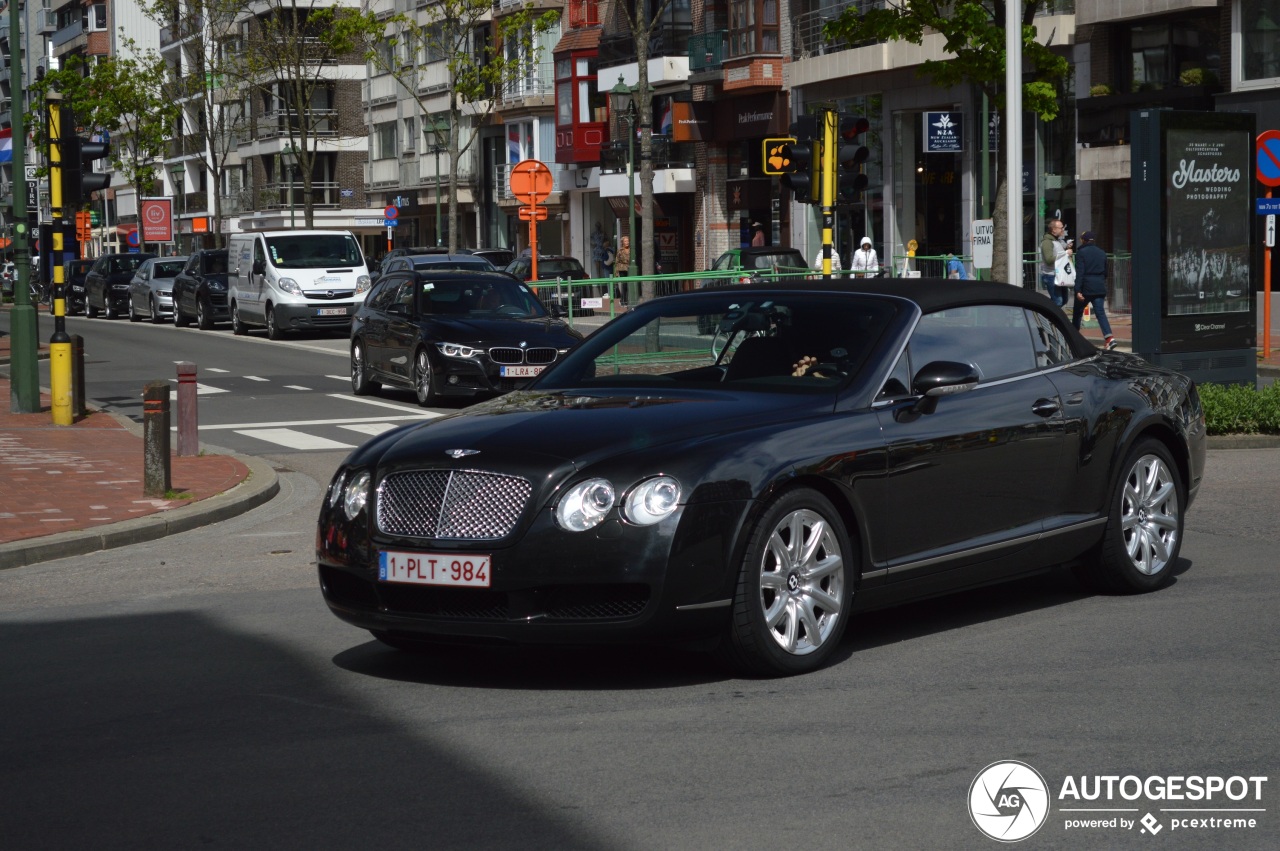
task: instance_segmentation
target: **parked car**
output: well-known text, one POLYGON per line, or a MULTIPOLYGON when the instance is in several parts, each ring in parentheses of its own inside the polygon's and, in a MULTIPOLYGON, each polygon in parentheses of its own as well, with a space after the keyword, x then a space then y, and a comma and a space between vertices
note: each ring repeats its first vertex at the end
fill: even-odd
POLYGON ((187 256, 153 258, 143 262, 131 280, 129 286, 129 317, 131 321, 139 321, 145 316, 150 318, 153 323, 158 323, 170 316, 173 311, 172 291, 175 277, 187 261, 187 256))
POLYGON ((12 295, 14 291, 16 278, 15 265, 12 261, 5 261, 2 270, 0 270, 0 284, 3 288, 3 295, 7 297, 12 295))
POLYGON ((488 260, 498 269, 503 269, 511 263, 515 258, 515 251, 505 248, 479 248, 469 250, 472 254, 483 257, 488 260))
POLYGON ((102 255, 96 259, 85 278, 86 308, 89 317, 94 318, 102 310, 108 319, 115 319, 128 310, 130 282, 142 263, 157 256, 151 253, 134 253, 110 253, 102 255))
POLYGON ((442 270, 431 267, 387 272, 355 315, 351 332, 350 362, 352 389, 358 396, 374 393, 384 384, 413 389, 420 405, 429 406, 443 396, 472 396, 498 394, 521 388, 581 340, 583 335, 549 314, 526 285, 498 271, 442 270))
POLYGON ((89 271, 96 261, 92 258, 71 260, 66 262, 64 276, 67 288, 65 310, 67 315, 84 313, 86 309, 85 282, 89 271))
POLYGON ((718 286, 751 283, 757 273, 807 273, 811 271, 804 257, 797 249, 777 246, 764 246, 730 249, 720 255, 712 266, 711 271, 723 273, 741 273, 736 275, 724 274, 703 280, 699 286, 718 286))
POLYGON ((1178 566, 1185 519, 1203 478, 1206 446, 1204 414, 1194 381, 1128 353, 1096 350, 1042 294, 997 283, 933 279, 865 280, 708 289, 651 300, 593 333, 520 393, 476 405, 450 416, 386 431, 352 452, 335 473, 318 516, 319 586, 333 613, 394 647, 411 650, 464 641, 573 642, 676 640, 712 645, 731 666, 765 676, 810 672, 831 660, 850 621, 859 612, 1071 565, 1089 586, 1124 593, 1149 592, 1168 584, 1178 566), (697 318, 717 316, 712 335, 697 334, 697 318))
POLYGON ((189 257, 174 281, 174 306, 173 319, 176 326, 184 328, 193 317, 199 329, 209 330, 218 322, 226 322, 231 320, 228 297, 228 249, 203 249, 195 252, 189 257))
MULTIPOLYGON (((572 280, 584 280, 590 277, 580 261, 570 256, 560 256, 549 255, 538 257, 537 266, 538 281, 553 281, 557 278, 572 280)), ((532 281, 532 258, 527 256, 518 257, 506 266, 505 271, 524 281, 532 281)))
POLYGON ((451 254, 447 250, 433 251, 384 259, 382 266, 383 274, 393 271, 430 268, 436 270, 450 269, 454 270, 499 271, 488 259, 468 253, 451 254))

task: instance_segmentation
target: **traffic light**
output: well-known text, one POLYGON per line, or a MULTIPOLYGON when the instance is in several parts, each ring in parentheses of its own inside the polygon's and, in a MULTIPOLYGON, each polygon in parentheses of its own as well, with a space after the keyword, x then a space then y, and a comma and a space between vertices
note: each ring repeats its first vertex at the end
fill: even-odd
POLYGON ((110 174, 91 172, 92 163, 108 156, 111 150, 107 141, 92 141, 75 135, 78 131, 73 111, 65 108, 61 110, 62 132, 61 140, 62 180, 62 198, 64 211, 78 210, 88 199, 90 193, 106 189, 110 182, 110 174))
POLYGON ((840 121, 836 155, 837 169, 836 204, 845 205, 857 202, 868 185, 868 178, 862 171, 862 167, 868 158, 870 152, 860 139, 869 129, 869 120, 861 116, 842 117, 840 121))
POLYGON ((783 157, 788 163, 787 173, 781 178, 781 184, 792 191, 796 200, 802 203, 816 203, 820 201, 822 168, 822 157, 820 135, 815 116, 805 116, 791 125, 790 133, 797 140, 783 147, 783 157))

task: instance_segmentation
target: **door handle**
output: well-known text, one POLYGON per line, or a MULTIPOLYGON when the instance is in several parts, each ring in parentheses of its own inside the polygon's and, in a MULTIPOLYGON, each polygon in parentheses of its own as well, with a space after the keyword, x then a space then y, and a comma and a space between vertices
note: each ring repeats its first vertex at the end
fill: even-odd
POLYGON ((1049 417, 1059 412, 1060 408, 1059 402, 1056 398, 1052 399, 1046 399, 1042 398, 1033 403, 1032 410, 1036 414, 1042 417, 1049 417))

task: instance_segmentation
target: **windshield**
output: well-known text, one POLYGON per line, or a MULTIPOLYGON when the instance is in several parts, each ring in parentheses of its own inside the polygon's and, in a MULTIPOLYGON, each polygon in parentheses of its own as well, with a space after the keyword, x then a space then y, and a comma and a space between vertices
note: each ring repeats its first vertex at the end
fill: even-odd
POLYGON ((267 248, 272 264, 279 268, 322 268, 363 266, 364 262, 358 243, 350 234, 331 234, 302 233, 266 238, 267 248))
POLYGON ((518 319, 543 317, 547 314, 535 295, 525 286, 517 281, 486 277, 483 281, 423 281, 420 297, 420 309, 423 314, 456 316, 467 318, 501 318, 518 319))
POLYGON ((806 392, 839 387, 857 375, 901 307, 895 301, 868 296, 797 293, 774 297, 725 291, 671 299, 623 316, 590 336, 538 382, 537 389, 594 388, 604 386, 705 389, 714 386, 745 390, 806 392))

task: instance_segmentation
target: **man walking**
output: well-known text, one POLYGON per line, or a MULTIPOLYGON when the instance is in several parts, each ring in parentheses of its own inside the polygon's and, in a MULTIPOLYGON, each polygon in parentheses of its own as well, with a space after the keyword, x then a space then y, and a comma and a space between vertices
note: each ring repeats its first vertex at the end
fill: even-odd
POLYGON ((1048 221, 1046 232, 1041 241, 1039 270, 1041 284, 1050 298, 1061 307, 1065 307, 1070 289, 1055 287, 1055 264, 1062 255, 1071 253, 1072 249, 1065 235, 1065 226, 1061 219, 1053 218, 1048 221))
POLYGON ((1073 326, 1079 331, 1086 306, 1091 306, 1100 328, 1105 337, 1105 349, 1115 349, 1117 345, 1112 334, 1111 326, 1105 312, 1105 300, 1107 293, 1107 257, 1104 250, 1094 242, 1094 232, 1088 231, 1081 236, 1081 247, 1075 254, 1076 281, 1075 292, 1075 302, 1072 317, 1073 326))

